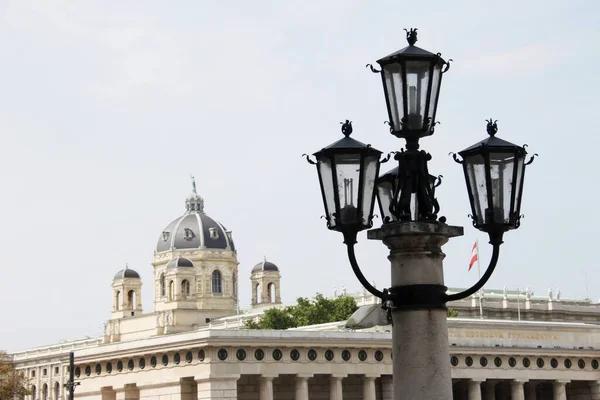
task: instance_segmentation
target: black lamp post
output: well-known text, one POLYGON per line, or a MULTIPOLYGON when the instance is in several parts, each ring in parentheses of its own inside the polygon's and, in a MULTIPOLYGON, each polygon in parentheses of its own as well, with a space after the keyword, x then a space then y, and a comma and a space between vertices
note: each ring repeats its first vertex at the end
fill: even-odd
POLYGON ((68 382, 63 385, 67 388, 68 392, 68 400, 74 400, 74 394, 76 386, 80 385, 80 382, 75 382, 74 377, 75 379, 75 374, 74 369, 75 371, 74 358, 74 352, 70 352, 69 355, 69 378, 68 382))
POLYGON ((419 149, 419 139, 433 134, 442 76, 450 66, 441 56, 416 47, 417 35, 416 28, 406 32, 409 46, 379 60, 380 71, 369 65, 372 71, 381 74, 389 118, 390 133, 406 140, 406 147, 394 155, 397 167, 378 177, 380 164, 388 161, 390 156, 380 160, 381 152, 351 138, 352 126, 348 119, 342 126, 344 138, 314 154, 317 162, 306 159, 317 166, 328 228, 343 233, 351 267, 362 285, 370 292, 383 300, 383 306, 392 313, 393 325, 394 388, 396 398, 441 399, 452 395, 446 317, 446 302, 469 297, 486 283, 496 266, 504 232, 519 227, 525 166, 532 162, 533 156, 527 163, 525 146, 518 146, 496 137, 497 123, 491 120, 487 123, 488 138, 460 152, 461 160, 454 154, 454 159, 463 165, 475 228, 488 233, 494 250, 489 266, 479 281, 468 290, 450 295, 446 294, 443 277, 441 246, 451 237, 463 235, 463 228, 447 225, 445 216, 438 218, 439 206, 434 190, 442 180, 428 172, 429 153, 419 149), (377 195, 383 226, 368 232, 368 238, 381 240, 389 247, 392 266, 392 288, 381 291, 374 288, 364 276, 355 258, 354 247, 358 232, 372 227, 374 199, 377 195))

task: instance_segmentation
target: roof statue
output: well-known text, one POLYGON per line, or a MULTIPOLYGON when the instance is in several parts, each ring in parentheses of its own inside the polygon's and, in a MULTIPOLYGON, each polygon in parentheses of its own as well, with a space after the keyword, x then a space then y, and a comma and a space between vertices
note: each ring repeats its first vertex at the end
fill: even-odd
POLYGON ((190 175, 192 183, 193 191, 194 194, 197 194, 196 184, 194 176, 190 175))
POLYGON ((550 301, 553 299, 553 293, 552 288, 549 288, 548 291, 548 297, 550 301))
POLYGON ((507 291, 507 286, 505 285, 503 289, 503 296, 506 300, 507 297, 507 295, 508 289, 507 291))
POLYGON ((556 294, 556 300, 559 301, 560 301, 561 291, 560 293, 560 288, 558 288, 556 294))
POLYGON ((337 297, 337 289, 334 285, 333 292, 333 297, 337 297))

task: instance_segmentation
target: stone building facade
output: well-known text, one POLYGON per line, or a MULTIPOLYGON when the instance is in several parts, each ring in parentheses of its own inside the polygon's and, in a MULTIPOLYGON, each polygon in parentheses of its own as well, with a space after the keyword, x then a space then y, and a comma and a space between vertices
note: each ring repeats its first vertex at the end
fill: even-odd
MULTIPOLYGON (((112 280, 113 305, 103 336, 97 338, 61 343, 11 354, 16 367, 31 379, 33 393, 24 400, 66 400, 65 382, 68 376, 68 354, 75 352, 76 400, 203 400, 207 399, 274 400, 294 399, 303 400, 389 400, 393 398, 392 377, 391 334, 389 325, 357 330, 348 329, 344 321, 281 331, 245 330, 245 319, 259 318, 268 307, 281 307, 281 275, 278 267, 265 259, 253 267, 247 284, 252 285, 252 309, 242 315, 238 311, 238 261, 232 233, 204 212, 204 202, 195 189, 186 200, 186 212, 168 224, 160 234, 152 263, 154 281, 147 285, 154 296, 153 310, 144 313, 141 307, 142 283, 138 273, 129 267, 119 271, 112 280)), ((449 319, 449 332, 454 398, 474 400, 543 399, 600 400, 600 307, 589 300, 569 300, 550 293, 548 297, 504 291, 489 291, 449 306, 459 311, 459 318, 449 319)), ((352 294, 360 305, 374 304, 377 300, 365 292, 352 294)))

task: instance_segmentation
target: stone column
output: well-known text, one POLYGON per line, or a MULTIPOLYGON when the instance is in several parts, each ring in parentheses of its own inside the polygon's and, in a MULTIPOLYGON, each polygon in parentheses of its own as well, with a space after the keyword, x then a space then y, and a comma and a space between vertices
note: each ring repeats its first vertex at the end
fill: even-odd
POLYGON ((524 384, 526 381, 515 380, 511 382, 511 400, 525 400, 524 389, 524 384))
POLYGON ((525 399, 528 400, 537 400, 536 392, 536 388, 537 384, 532 382, 531 382, 525 385, 525 399))
POLYGON ((483 400, 496 400, 496 395, 495 391, 497 382, 495 381, 487 381, 486 383, 482 385, 483 393, 483 400))
POLYGON ((393 388, 393 379, 391 375, 382 375, 380 379, 381 380, 382 396, 382 400, 392 400, 394 399, 393 388))
MULTIPOLYGON (((447 321, 446 308, 441 307, 432 309, 400 308, 393 310, 393 371, 395 396, 410 399, 429 400, 448 399, 452 397, 452 384, 447 321)), ((461 236, 464 228, 438 223, 418 222, 388 223, 381 228, 368 231, 368 238, 380 240, 390 249, 391 273, 392 289, 413 285, 444 285, 443 270, 443 260, 445 256, 441 249, 450 237, 461 236)))
POLYGON ((61 399, 65 399, 65 389, 64 385, 65 383, 64 374, 65 370, 65 366, 61 363, 59 367, 60 369, 60 381, 59 379, 60 389, 59 388, 60 397, 61 399))
POLYGON ((567 400, 566 389, 566 384, 570 381, 557 381, 553 382, 553 399, 556 400, 567 400))
POLYGON ((330 400, 343 400, 342 379, 347 376, 346 374, 340 375, 342 374, 332 374, 330 377, 330 400))
MULTIPOLYGON (((116 400, 139 400, 140 398, 139 394, 139 390, 135 384, 125 384, 123 388, 115 389, 116 395, 116 400)), ((77 397, 77 389, 74 396, 77 397)))
POLYGON ((600 381, 591 381, 593 382, 589 382, 590 390, 590 400, 600 400, 600 381))
POLYGON ((217 399, 222 400, 237 400, 237 382, 241 375, 233 374, 231 375, 210 375, 207 377, 200 378, 195 380, 197 384, 197 400, 213 400, 217 399))
POLYGON ((274 400, 273 393, 273 381, 275 377, 275 376, 266 375, 262 375, 260 378, 260 400, 274 400))
POLYGON ((309 400, 308 381, 313 375, 311 374, 297 374, 295 378, 295 400, 309 400))
POLYGON ((482 400, 482 398, 481 383, 485 380, 480 380, 472 379, 468 381, 468 399, 471 400, 482 400))
POLYGON ((363 395, 362 399, 365 400, 376 400, 376 396, 375 381, 376 377, 374 376, 367 376, 367 375, 363 377, 363 395))

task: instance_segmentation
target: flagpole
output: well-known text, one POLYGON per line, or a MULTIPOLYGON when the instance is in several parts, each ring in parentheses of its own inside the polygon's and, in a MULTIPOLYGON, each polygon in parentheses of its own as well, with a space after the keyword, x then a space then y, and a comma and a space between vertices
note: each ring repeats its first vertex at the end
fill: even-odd
MULTIPOLYGON (((483 311, 482 302, 483 292, 483 288, 481 288, 479 294, 479 303, 480 319, 483 319, 483 311)), ((477 261, 478 279, 481 279, 479 255, 479 250, 478 239, 476 239, 477 257, 477 261)))

